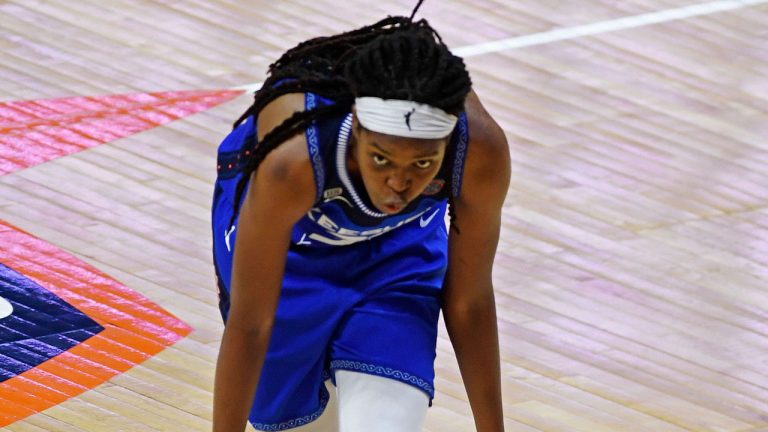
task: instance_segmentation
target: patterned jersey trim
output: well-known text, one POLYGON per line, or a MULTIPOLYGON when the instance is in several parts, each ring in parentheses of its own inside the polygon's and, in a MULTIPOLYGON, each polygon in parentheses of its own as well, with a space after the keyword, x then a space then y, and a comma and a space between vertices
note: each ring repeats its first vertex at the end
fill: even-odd
POLYGON ((281 431, 294 428, 308 424, 318 419, 324 411, 327 405, 330 396, 324 385, 321 385, 320 402, 320 407, 314 413, 279 423, 270 424, 255 422, 250 422, 255 429, 263 431, 281 431))
POLYGON ((368 208, 358 194, 349 176, 346 165, 347 150, 350 138, 352 126, 352 114, 350 113, 344 120, 340 129, 338 137, 336 161, 337 167, 337 171, 339 178, 348 191, 360 211, 369 216, 377 218, 382 218, 387 216, 387 214, 375 211, 368 208))
POLYGON ((391 368, 356 361, 344 360, 334 360, 329 363, 332 370, 346 370, 365 373, 393 379, 415 386, 428 394, 431 401, 434 397, 434 389, 432 384, 421 378, 404 371, 391 368))
MULTIPOLYGON (((320 152, 319 141, 319 135, 316 121, 313 120, 309 127, 306 130, 306 138, 309 156, 312 164, 315 175, 315 181, 317 190, 316 194, 315 203, 321 200, 325 182, 325 172, 323 163, 320 152)), ((317 100, 316 95, 307 92, 305 100, 305 109, 308 110, 314 109, 317 105, 317 100)))
POLYGON ((463 172, 469 138, 468 123, 466 113, 461 113, 458 124, 459 133, 455 156, 452 176, 453 178, 452 191, 453 197, 458 197, 461 189, 463 172))

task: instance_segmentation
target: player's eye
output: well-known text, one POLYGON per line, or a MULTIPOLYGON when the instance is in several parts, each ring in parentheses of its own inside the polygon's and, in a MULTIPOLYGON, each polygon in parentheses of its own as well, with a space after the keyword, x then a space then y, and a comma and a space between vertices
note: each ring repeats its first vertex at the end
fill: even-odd
POLYGON ((384 157, 380 155, 374 153, 372 157, 375 165, 380 166, 386 165, 389 161, 384 157))
POLYGON ((431 166, 433 161, 431 160, 420 160, 416 162, 415 161, 415 166, 416 166, 421 169, 425 169, 430 167, 431 166))

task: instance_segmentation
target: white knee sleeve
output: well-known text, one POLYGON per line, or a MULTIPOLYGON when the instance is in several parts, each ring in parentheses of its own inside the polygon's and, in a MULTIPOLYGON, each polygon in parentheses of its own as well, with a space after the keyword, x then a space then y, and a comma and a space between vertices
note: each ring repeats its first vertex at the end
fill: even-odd
POLYGON ((429 403, 429 398, 426 393, 410 385, 390 379, 362 373, 340 370, 335 372, 335 377, 337 388, 340 432, 417 432, 421 430, 429 403))

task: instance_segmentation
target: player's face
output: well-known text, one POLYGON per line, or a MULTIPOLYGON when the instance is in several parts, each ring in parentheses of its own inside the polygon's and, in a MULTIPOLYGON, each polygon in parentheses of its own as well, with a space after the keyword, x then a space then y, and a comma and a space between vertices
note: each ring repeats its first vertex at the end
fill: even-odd
POLYGON ((447 145, 449 139, 420 139, 400 137, 371 132, 356 125, 352 128, 355 142, 350 155, 348 167, 350 171, 359 173, 372 204, 381 212, 394 215, 399 212, 410 202, 418 197, 435 177, 441 166, 447 145))

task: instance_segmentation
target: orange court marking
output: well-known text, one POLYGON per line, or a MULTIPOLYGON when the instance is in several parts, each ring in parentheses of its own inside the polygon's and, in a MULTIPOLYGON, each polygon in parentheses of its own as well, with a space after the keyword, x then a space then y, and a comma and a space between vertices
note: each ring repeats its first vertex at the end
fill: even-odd
MULTIPOLYGON (((49 359, 41 355, 43 361, 35 366, 0 382, 0 403, 4 408, 0 414, 0 428, 91 389, 153 356, 191 332, 190 327, 146 298, 71 255, 0 220, 0 263, 23 276, 77 309, 104 329, 49 359)), ((195 90, 98 96, 4 102, 0 103, 0 176, 122 138, 213 107, 242 94, 242 90, 195 90)), ((46 344, 29 335, 30 341, 46 344)))
POLYGON ((71 255, 0 220, 0 262, 27 277, 87 315, 103 327, 103 331, 37 366, 0 383, 0 400, 9 410, 0 415, 0 428, 35 413, 39 412, 89 390, 151 357, 190 333, 191 328, 146 298, 71 255))
POLYGON ((0 262, 24 275, 86 314, 105 329, 101 332, 64 352, 23 373, 0 383, 0 399, 9 410, 0 415, 0 428, 34 413, 42 411, 90 389, 144 361, 190 333, 193 329, 141 295, 73 256, 0 220, 0 244, 5 245, 0 252, 0 262))

